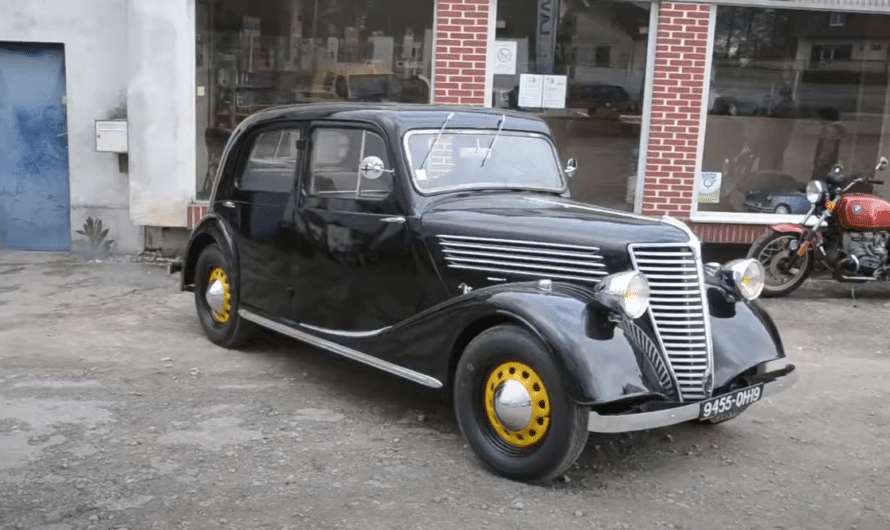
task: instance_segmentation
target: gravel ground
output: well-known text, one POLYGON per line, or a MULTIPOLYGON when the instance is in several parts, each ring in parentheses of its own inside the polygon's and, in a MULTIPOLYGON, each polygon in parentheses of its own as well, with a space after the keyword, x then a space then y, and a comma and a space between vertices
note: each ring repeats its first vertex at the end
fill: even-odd
POLYGON ((546 486, 529 486, 501 479, 483 469, 463 441, 449 406, 434 394, 381 373, 272 335, 252 350, 233 352, 219 349, 205 340, 195 316, 192 294, 176 291, 176 280, 157 264, 121 260, 91 264, 68 256, 15 253, 0 256, 0 529, 170 529, 424 529, 548 527, 563 529, 887 529, 890 525, 888 442, 890 358, 890 285, 860 287, 854 302, 849 287, 812 280, 788 299, 763 301, 779 324, 789 354, 800 368, 801 380, 795 389, 760 403, 732 422, 711 428, 686 425, 629 435, 591 437, 586 451, 565 478, 546 486))

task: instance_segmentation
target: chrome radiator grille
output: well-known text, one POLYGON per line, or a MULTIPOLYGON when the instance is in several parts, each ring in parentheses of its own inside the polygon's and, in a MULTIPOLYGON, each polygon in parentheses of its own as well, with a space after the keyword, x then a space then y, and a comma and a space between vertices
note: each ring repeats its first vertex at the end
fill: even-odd
POLYGON ((508 239, 502 239, 449 235, 441 235, 439 238, 446 261, 450 268, 526 276, 532 279, 543 278, 569 280, 596 283, 607 274, 599 248, 594 247, 508 239))
POLYGON ((702 286, 700 264, 693 249, 689 245, 666 246, 631 245, 631 258, 635 267, 647 277, 651 292, 649 312, 659 340, 667 357, 673 375, 683 400, 696 400, 709 397, 711 389, 705 388, 704 379, 710 372, 711 357, 705 293, 702 286))

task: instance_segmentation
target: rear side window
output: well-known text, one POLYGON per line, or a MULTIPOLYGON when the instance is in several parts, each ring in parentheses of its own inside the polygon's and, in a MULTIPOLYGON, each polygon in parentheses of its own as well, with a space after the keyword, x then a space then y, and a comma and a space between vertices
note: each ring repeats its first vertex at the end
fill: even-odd
POLYGON ((297 163, 299 151, 297 143, 300 138, 300 130, 276 130, 264 132, 257 136, 251 149, 250 156, 238 182, 239 189, 246 191, 282 193, 290 193, 295 185, 297 163))

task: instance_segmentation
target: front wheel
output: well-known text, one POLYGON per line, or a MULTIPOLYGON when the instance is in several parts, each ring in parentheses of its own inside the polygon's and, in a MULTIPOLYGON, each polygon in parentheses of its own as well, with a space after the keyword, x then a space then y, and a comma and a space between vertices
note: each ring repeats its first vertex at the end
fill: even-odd
POLYGON ((798 288, 809 276, 813 267, 814 256, 812 247, 808 248, 804 255, 800 256, 797 250, 800 237, 797 233, 779 233, 771 230, 752 245, 747 257, 757 259, 763 265, 766 275, 762 296, 766 298, 786 296, 798 288))
POLYGON ((577 404, 569 398, 560 372, 544 347, 534 335, 515 325, 501 325, 483 332, 468 345, 458 364, 454 384, 454 404, 459 427, 476 455, 496 473, 508 479, 531 482, 545 482, 563 473, 576 461, 586 443, 589 408, 577 404))

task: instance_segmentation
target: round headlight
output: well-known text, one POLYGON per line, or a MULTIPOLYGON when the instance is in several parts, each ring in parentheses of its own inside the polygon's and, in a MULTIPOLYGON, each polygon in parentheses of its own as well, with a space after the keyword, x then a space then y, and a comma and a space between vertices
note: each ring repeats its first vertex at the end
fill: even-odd
POLYGON ((812 204, 819 202, 825 190, 824 185, 821 181, 812 181, 807 184, 806 191, 806 197, 808 201, 812 204))
POLYGON ((765 280, 765 272, 761 263, 755 259, 743 259, 731 261, 723 267, 730 272, 737 294, 747 300, 753 300, 760 296, 764 286, 765 280))
POLYGON ((612 310, 619 311, 631 319, 639 318, 648 310, 650 291, 647 279, 640 272, 630 271, 609 276, 601 281, 597 289, 600 301, 612 310))

